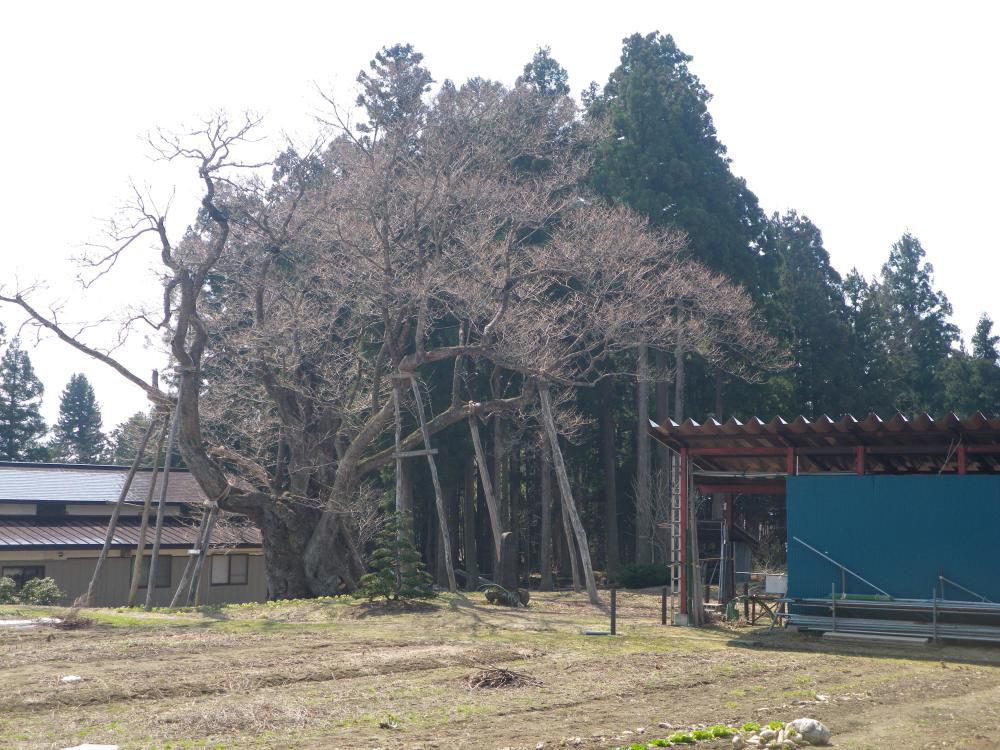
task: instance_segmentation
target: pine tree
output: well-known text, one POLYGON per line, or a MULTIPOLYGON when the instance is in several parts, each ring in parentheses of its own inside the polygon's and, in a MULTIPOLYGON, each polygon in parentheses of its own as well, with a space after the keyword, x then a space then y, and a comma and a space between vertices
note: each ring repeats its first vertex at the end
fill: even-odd
POLYGON ((40 412, 41 401, 44 389, 42 384, 35 374, 27 353, 21 348, 19 339, 14 338, 0 360, 0 460, 15 461, 41 461, 47 459, 47 450, 38 442, 47 430, 40 412))
POLYGON ((54 435, 51 448, 53 459, 67 463, 96 463, 101 460, 105 449, 106 439, 101 431, 102 419, 92 386, 83 374, 73 374, 68 384, 61 395, 59 418, 53 430, 54 435))
POLYGON ((367 598, 370 602, 377 598, 384 598, 389 601, 435 597, 431 584, 432 579, 412 541, 412 520, 409 512, 396 512, 386 507, 384 522, 375 539, 375 548, 370 563, 372 571, 361 578, 359 587, 353 595, 358 598, 367 598))

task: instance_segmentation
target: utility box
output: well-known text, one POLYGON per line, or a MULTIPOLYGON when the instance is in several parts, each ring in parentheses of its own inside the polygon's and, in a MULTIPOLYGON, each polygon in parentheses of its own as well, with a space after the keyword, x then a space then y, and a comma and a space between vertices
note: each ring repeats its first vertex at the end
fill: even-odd
POLYGON ((787 594, 788 582, 788 578, 787 574, 766 574, 765 581, 765 593, 783 595, 787 594))

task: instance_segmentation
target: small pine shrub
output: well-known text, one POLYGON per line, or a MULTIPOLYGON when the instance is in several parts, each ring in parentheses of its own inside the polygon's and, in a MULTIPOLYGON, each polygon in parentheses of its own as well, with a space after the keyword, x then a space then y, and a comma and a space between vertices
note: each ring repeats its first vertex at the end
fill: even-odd
POLYGON ((17 598, 21 604, 46 605, 55 605, 64 597, 64 593, 58 587, 52 577, 30 579, 24 583, 17 594, 17 598))
POLYGON ((432 581, 412 540, 412 520, 409 513, 398 513, 386 507, 384 524, 375 538, 375 548, 370 561, 371 572, 361 577, 358 590, 353 594, 357 598, 367 598, 370 602, 381 597, 388 601, 428 598, 433 598, 435 594, 431 585, 432 581))
POLYGON ((6 577, 2 577, 0 580, 0 604, 13 604, 18 602, 16 594, 16 583, 12 578, 6 577))
POLYGON ((667 565, 653 564, 630 564, 622 567, 618 577, 618 583, 622 588, 633 589, 667 585, 669 580, 667 565))

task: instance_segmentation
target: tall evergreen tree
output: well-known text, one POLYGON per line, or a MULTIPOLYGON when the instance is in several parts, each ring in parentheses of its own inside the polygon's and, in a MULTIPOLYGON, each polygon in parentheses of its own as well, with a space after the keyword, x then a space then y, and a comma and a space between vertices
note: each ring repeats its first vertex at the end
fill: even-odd
POLYGON ((524 66, 523 73, 516 81, 516 85, 529 87, 542 94, 557 96, 564 96, 569 94, 568 73, 551 55, 549 47, 541 47, 536 52, 531 61, 524 66))
POLYGON ((594 187, 605 196, 624 203, 646 215, 654 226, 677 226, 686 231, 694 256, 755 292, 768 285, 764 252, 767 245, 766 220, 753 193, 731 173, 725 147, 719 140, 708 107, 712 95, 687 66, 692 58, 679 50, 671 36, 652 33, 645 36, 637 34, 625 39, 620 66, 612 73, 601 97, 592 90, 587 96, 591 116, 607 118, 611 133, 600 149, 592 176, 594 187))
POLYGON ((782 218, 775 214, 772 221, 774 225, 778 272, 777 298, 783 324, 777 327, 785 333, 795 363, 789 375, 792 381, 791 406, 793 410, 811 417, 827 414, 837 415, 849 408, 851 377, 849 344, 850 332, 843 282, 839 274, 831 265, 820 231, 808 218, 789 210, 782 218))
POLYGON ((69 463, 95 463, 102 459, 105 450, 106 438, 101 431, 102 419, 93 388, 83 374, 73 374, 69 382, 61 395, 59 418, 53 430, 54 434, 51 449, 53 459, 69 463))
POLYGON ((15 338, 10 343, 0 361, 0 460, 15 461, 38 461, 47 459, 47 451, 39 442, 46 431, 46 426, 40 412, 41 401, 44 389, 42 384, 35 374, 28 354, 21 348, 19 339, 15 338))
POLYGON ((925 251, 916 237, 906 232, 892 247, 888 260, 882 269, 877 298, 886 327, 885 346, 892 376, 890 385, 894 408, 903 412, 929 411, 942 408, 938 384, 941 370, 958 339, 958 328, 948 320, 953 311, 945 294, 933 287, 933 266, 925 261, 925 251))
POLYGON ((1000 342, 1000 335, 993 335, 993 320, 984 312, 977 323, 975 333, 972 339, 973 357, 995 364, 1000 357, 1000 350, 997 349, 1000 342))

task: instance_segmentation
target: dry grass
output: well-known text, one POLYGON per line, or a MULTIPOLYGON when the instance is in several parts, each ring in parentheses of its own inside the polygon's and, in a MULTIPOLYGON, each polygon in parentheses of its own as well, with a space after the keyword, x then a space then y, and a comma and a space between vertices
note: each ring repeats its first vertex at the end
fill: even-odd
POLYGON ((557 746, 567 738, 581 738, 580 748, 604 748, 657 734, 625 735, 664 721, 677 727, 815 716, 831 724, 840 747, 923 747, 946 740, 950 747, 990 747, 975 738, 999 735, 1000 651, 988 648, 936 648, 887 652, 883 647, 834 645, 798 634, 664 628, 658 625, 658 596, 619 594, 619 637, 582 636, 582 628, 606 628, 606 613, 574 594, 534 594, 531 609, 491 608, 479 596, 443 598, 430 607, 388 612, 345 600, 142 615, 104 610, 87 612, 95 624, 79 630, 0 631, 0 747, 33 750, 67 747, 84 741, 118 743, 124 748, 473 748, 557 746), (485 683, 501 672, 520 677, 518 690, 470 690, 470 680, 486 667, 485 683), (60 675, 82 675, 78 685, 61 684, 60 675), (867 744, 876 726, 880 744, 867 744))

